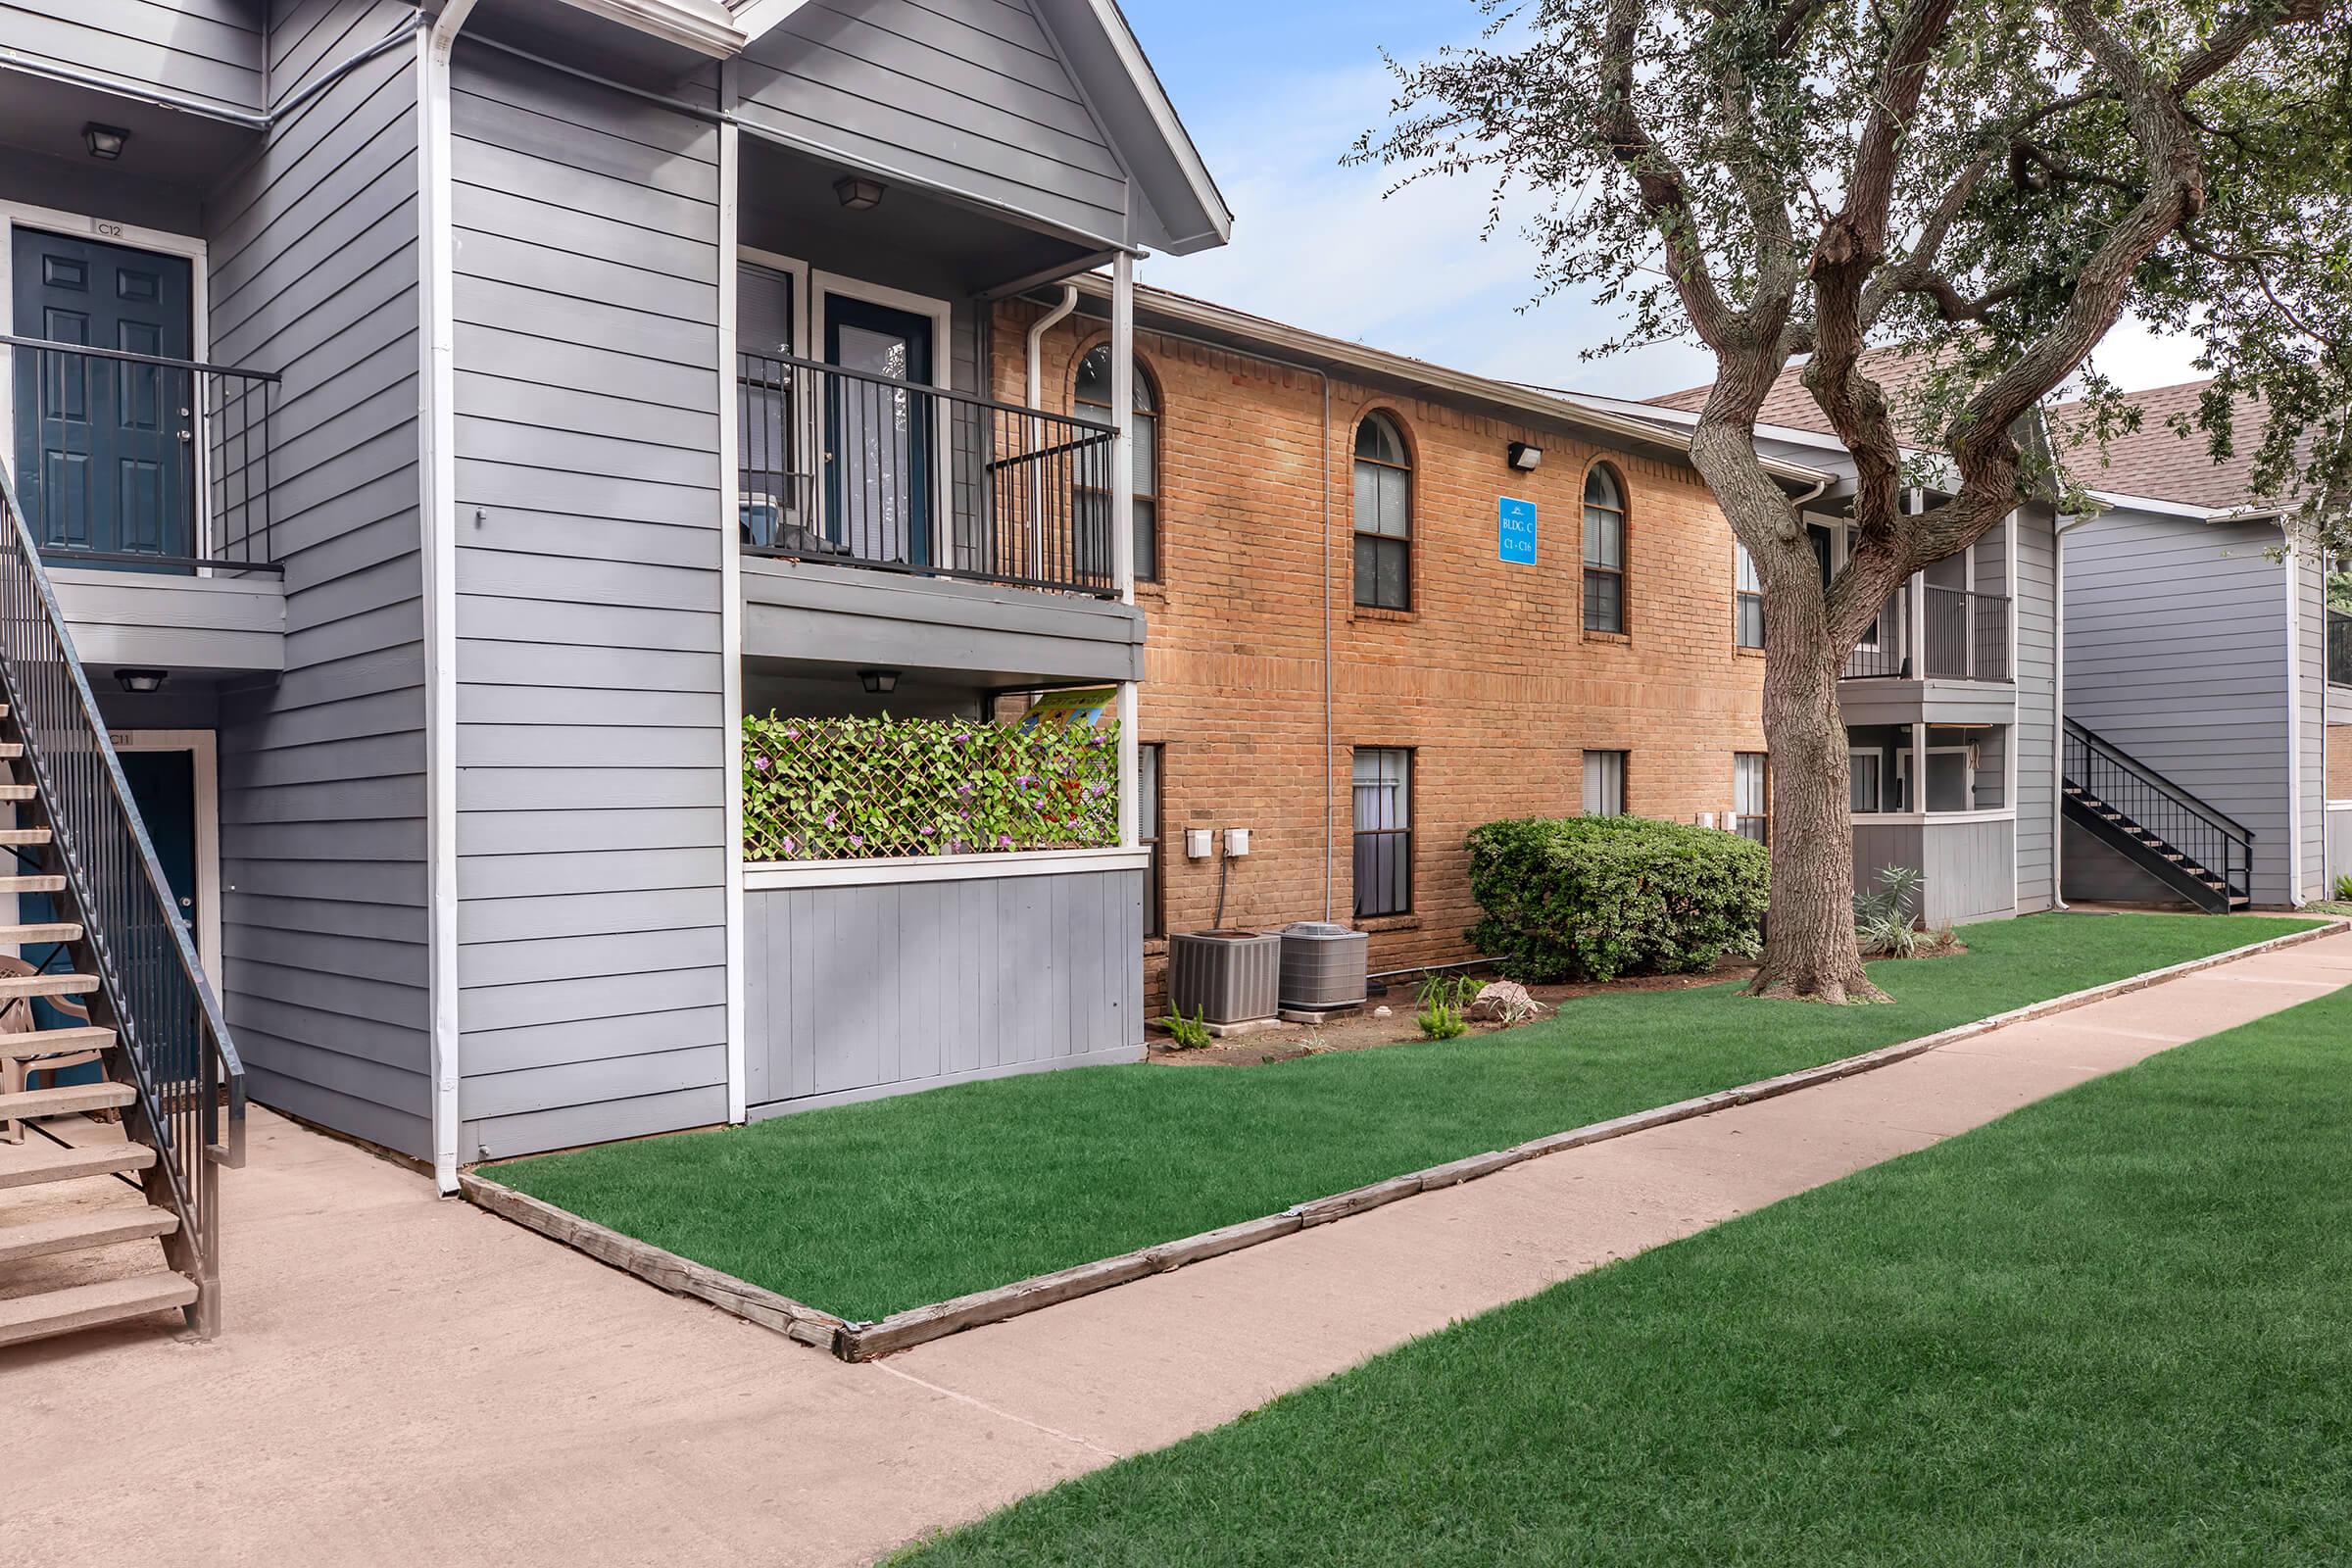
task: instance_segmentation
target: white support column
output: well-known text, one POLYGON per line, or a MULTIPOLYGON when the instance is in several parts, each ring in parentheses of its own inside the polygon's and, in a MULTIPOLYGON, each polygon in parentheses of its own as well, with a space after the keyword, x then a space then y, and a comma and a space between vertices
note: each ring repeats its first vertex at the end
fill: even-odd
MULTIPOLYGON (((1134 256, 1124 250, 1114 258, 1111 337, 1111 406, 1115 430, 1111 471, 1110 523, 1114 578, 1122 604, 1135 604, 1134 579, 1134 256)), ((1131 848, 1140 843, 1140 752, 1137 732, 1138 693, 1135 681, 1120 683, 1117 706, 1118 717, 1119 830, 1121 846, 1131 848)))
MULTIPOLYGON (((719 512, 722 688, 724 707, 724 835, 727 1082, 729 1122, 746 1121, 748 1099, 743 798, 743 606, 739 529, 739 435, 735 374, 737 359, 740 130, 730 122, 718 126, 718 355, 719 512)), ((720 69, 720 108, 731 111, 736 97, 736 63, 728 60, 720 69)))
POLYGON ((1928 772, 1928 727, 1924 720, 1911 725, 1910 800, 1906 804, 1907 809, 1924 817, 1929 810, 1928 772))

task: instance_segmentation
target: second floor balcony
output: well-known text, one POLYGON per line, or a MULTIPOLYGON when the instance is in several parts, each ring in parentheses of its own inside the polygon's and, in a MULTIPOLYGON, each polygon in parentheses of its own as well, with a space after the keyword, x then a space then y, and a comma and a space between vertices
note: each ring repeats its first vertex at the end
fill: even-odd
POLYGON ((1849 658, 1844 673, 1846 679, 1931 680, 2004 683, 2012 682, 2012 600, 2006 595, 1940 586, 1915 578, 1892 598, 1849 658))
POLYGON ((923 385, 902 375, 798 358, 745 353, 738 355, 738 481, 742 547, 751 554, 807 564, 935 577, 1102 599, 1117 598, 1109 487, 1113 432, 1108 426, 923 385))
POLYGON ((2327 612, 2326 639, 2326 666, 2328 683, 2334 687, 2352 688, 2352 612, 2331 608, 2327 612))

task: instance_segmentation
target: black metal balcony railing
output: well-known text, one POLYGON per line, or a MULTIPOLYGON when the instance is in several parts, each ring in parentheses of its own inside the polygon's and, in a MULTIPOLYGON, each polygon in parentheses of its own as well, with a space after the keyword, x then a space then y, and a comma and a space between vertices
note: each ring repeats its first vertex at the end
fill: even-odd
POLYGON ((2092 811, 2101 831, 2118 836, 2149 867, 2214 912, 2223 912, 2250 901, 2254 833, 2243 824, 2072 718, 2066 719, 2062 747, 2062 776, 2075 808, 2092 811))
POLYGON ((135 1137, 154 1148, 158 1158, 146 1184, 150 1200, 171 1207, 180 1224, 164 1242, 169 1261, 197 1283, 196 1327, 208 1335, 218 1327, 219 1168, 242 1166, 245 1152, 246 1078, 222 1015, 133 801, 106 726, 73 647, 39 551, 4 470, 0 468, 0 688, 17 721, 27 766, 53 832, 47 869, 62 876, 101 985, 89 1000, 91 1022, 115 1029, 122 1061, 138 1098, 126 1111, 135 1137))
POLYGON ((271 402, 278 375, 196 362, 2 334, 9 354, 18 417, 18 493, 25 523, 46 562, 137 566, 160 571, 283 572, 274 560, 270 513, 271 402))
POLYGON ((738 355, 741 543, 754 554, 1105 597, 1117 593, 1108 496, 1113 429, 1091 421, 1034 411, 802 359, 745 354, 738 355))
POLYGON ((2326 639, 2326 657, 2327 678, 2329 684, 2352 687, 2352 612, 2329 609, 2327 614, 2326 639))
POLYGON ((1925 585, 1920 589, 1921 611, 1914 635, 1910 591, 1897 592, 1881 613, 1874 631, 1850 656, 1844 672, 1847 678, 1924 678, 2004 682, 2010 680, 2010 619, 2013 603, 2005 596, 1925 585))

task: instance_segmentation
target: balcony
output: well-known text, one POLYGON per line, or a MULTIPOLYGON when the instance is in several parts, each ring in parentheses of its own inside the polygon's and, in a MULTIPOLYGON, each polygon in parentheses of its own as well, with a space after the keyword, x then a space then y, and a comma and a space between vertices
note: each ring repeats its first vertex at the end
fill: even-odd
POLYGON ((2328 684, 2335 687, 2352 688, 2352 612, 2331 608, 2327 612, 2326 643, 2326 666, 2328 684))
POLYGON ((1915 580, 1892 598, 1849 659, 1843 675, 1850 680, 1960 681, 2005 683, 2014 679, 2010 661, 2012 601, 2006 596, 1936 586, 1915 580))
POLYGON ((1109 485, 1113 430, 1102 425, 805 359, 738 355, 741 542, 746 554, 831 567, 848 567, 1102 599, 1119 597, 1112 554, 1109 485))
POLYGON ((279 378, 273 374, 153 355, 0 333, 15 432, 15 475, 26 525, 48 570, 77 651, 86 663, 219 674, 273 671, 283 667, 283 568, 273 558, 270 513, 271 406, 279 378))

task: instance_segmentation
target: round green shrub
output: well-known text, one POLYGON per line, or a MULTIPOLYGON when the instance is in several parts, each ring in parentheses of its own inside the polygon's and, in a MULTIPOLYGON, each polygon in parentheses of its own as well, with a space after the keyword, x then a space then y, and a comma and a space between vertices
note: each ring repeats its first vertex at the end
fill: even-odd
POLYGON ((1729 950, 1749 949, 1758 941, 1769 901, 1769 855, 1760 845, 1731 832, 1633 816, 1509 819, 1480 826, 1469 836, 1471 891, 1485 913, 1467 935, 1482 954, 1496 959, 1505 974, 1524 983, 1605 981, 1627 974, 1686 972, 1707 968, 1729 950))

